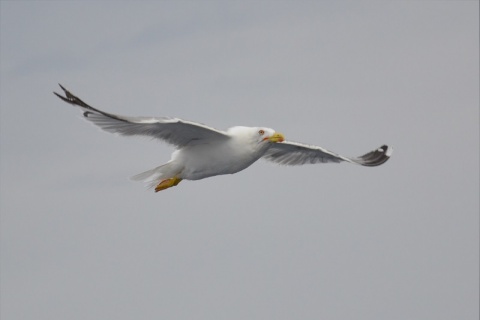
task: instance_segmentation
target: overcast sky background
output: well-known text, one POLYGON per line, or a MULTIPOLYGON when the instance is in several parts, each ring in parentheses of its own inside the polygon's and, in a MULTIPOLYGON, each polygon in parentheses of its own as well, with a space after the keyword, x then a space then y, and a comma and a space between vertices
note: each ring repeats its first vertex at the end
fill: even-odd
POLYGON ((477 1, 311 2, 227 2, 93 2, 1 1, 0 33, 1 164, 1 319, 375 319, 479 319, 479 6, 477 1), (168 161, 173 148, 145 138, 121 138, 104 133, 82 120, 79 111, 54 97, 60 82, 88 103, 110 112, 127 115, 175 116, 224 129, 234 125, 269 126, 283 133, 290 140, 320 145, 341 154, 357 156, 386 143, 396 149, 391 160, 380 167, 368 168, 347 164, 334 164, 284 167, 261 161, 239 174, 183 183, 158 194, 126 178, 168 161))

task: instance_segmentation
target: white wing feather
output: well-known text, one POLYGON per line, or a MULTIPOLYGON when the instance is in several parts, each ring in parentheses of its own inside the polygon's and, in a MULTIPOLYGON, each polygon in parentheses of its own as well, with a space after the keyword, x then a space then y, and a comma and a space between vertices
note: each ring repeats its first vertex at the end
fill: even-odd
POLYGON ((268 151, 264 154, 263 158, 269 161, 284 165, 297 165, 321 163, 327 163, 331 162, 336 163, 345 161, 366 166, 377 166, 382 164, 388 160, 393 151, 391 147, 384 145, 379 148, 359 157, 353 158, 343 156, 320 147, 303 144, 295 142, 285 141, 286 142, 272 144, 268 151))
POLYGON ((176 146, 181 147, 188 145, 192 145, 208 143, 217 140, 226 140, 230 138, 226 132, 212 128, 202 124, 176 118, 162 117, 127 117, 108 113, 92 107, 84 102, 60 85, 65 94, 65 97, 53 92, 64 101, 73 105, 79 106, 84 112, 83 114, 86 119, 106 131, 126 136, 139 135, 148 136, 159 139, 176 146))

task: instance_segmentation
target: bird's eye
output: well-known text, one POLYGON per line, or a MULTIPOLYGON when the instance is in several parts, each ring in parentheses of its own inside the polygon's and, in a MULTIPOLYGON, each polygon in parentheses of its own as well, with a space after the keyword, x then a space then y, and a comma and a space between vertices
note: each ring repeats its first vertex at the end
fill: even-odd
POLYGON ((264 130, 260 130, 258 131, 259 135, 264 135, 265 131, 264 130))

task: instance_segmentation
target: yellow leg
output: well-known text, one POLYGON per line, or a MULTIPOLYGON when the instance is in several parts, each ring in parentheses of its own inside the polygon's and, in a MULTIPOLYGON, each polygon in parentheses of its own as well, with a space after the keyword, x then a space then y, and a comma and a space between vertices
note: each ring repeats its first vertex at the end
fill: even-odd
POLYGON ((155 188, 155 192, 158 192, 177 185, 183 180, 177 177, 173 177, 173 178, 166 179, 161 181, 155 188))

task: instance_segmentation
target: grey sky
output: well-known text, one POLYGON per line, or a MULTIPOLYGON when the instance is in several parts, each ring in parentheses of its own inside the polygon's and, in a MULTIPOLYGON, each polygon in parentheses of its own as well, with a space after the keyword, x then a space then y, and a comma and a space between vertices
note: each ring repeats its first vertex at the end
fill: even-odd
POLYGON ((1 319, 445 319, 479 319, 479 292, 479 9, 477 1, 313 2, 52 2, 2 1, 0 25, 1 187, 1 319), (241 173, 182 184, 157 194, 126 178, 169 160, 171 147, 143 138, 120 138, 101 132, 81 119, 78 111, 53 96, 59 82, 90 104, 111 112, 128 115, 174 116, 201 122, 222 129, 235 125, 269 126, 285 134, 286 139, 319 145, 353 157, 385 143, 396 149, 391 160, 381 167, 367 168, 346 164, 283 167, 260 161, 241 173))

